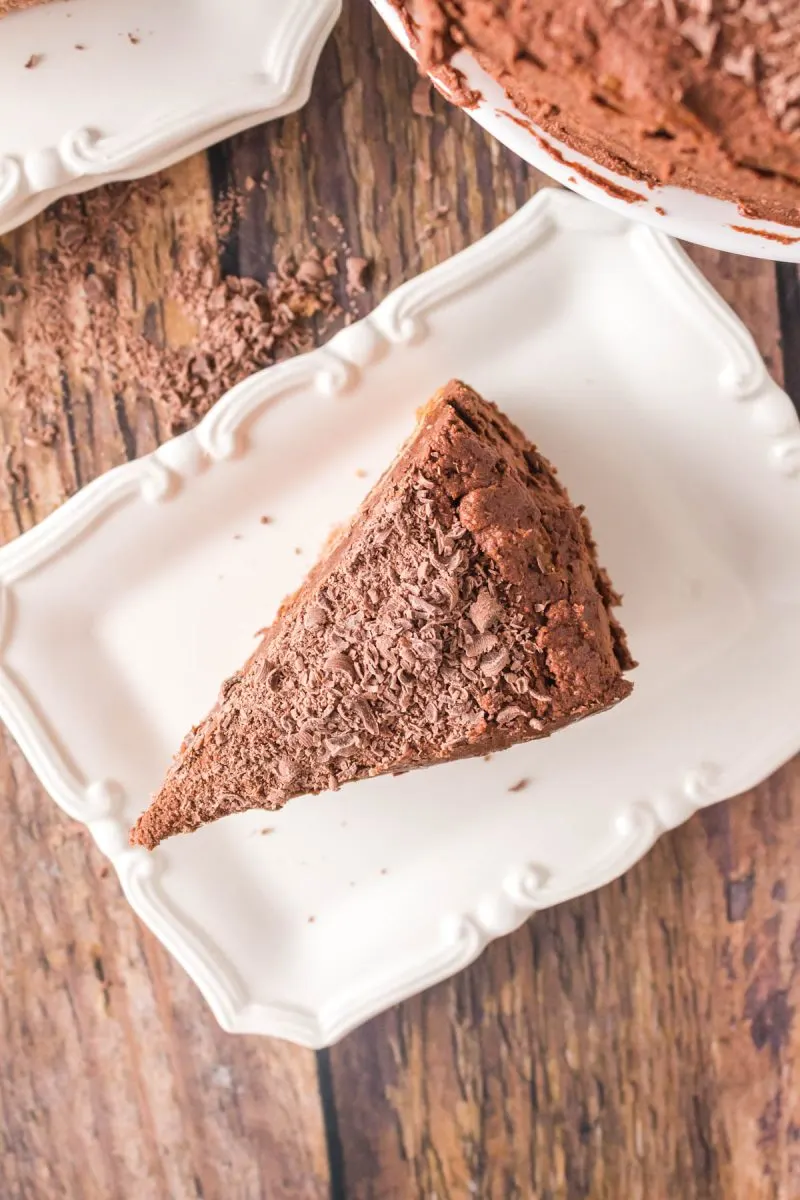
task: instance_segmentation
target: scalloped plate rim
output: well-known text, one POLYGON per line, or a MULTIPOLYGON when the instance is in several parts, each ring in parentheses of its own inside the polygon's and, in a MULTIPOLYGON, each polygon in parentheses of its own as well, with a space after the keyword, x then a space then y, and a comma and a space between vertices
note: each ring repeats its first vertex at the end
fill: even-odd
MULTIPOLYGON (((537 879, 537 868, 525 862, 497 884, 497 917, 488 923, 478 910, 442 917, 448 931, 436 954, 330 996, 317 1009, 252 1000, 221 948, 205 942, 202 933, 174 914, 158 888, 159 856, 127 847, 127 825, 115 819, 115 796, 104 794, 102 781, 86 784, 67 769, 46 726, 10 690, 0 650, 0 712, 40 781, 63 810, 84 823, 111 862, 132 907, 195 981, 222 1027, 231 1032, 276 1035, 312 1048, 328 1046, 371 1016, 460 970, 474 960, 491 940, 518 927, 534 912, 608 883, 636 863, 662 832, 681 823, 699 809, 756 785, 800 750, 800 726, 786 714, 767 755, 760 746, 724 767, 700 763, 678 780, 666 798, 632 802, 615 818, 616 836, 596 862, 556 878, 537 879)), ((753 429, 753 438, 763 438, 765 454, 789 441, 798 456, 796 474, 800 473, 800 424, 787 396, 771 380, 748 332, 678 247, 662 236, 556 189, 544 189, 504 225, 453 258, 398 287, 370 314, 312 352, 263 371, 238 385, 195 428, 142 458, 113 469, 85 487, 41 523, 0 550, 0 590, 66 547, 123 500, 142 494, 153 504, 168 498, 172 481, 199 456, 220 460, 243 452, 234 434, 258 412, 304 385, 335 393, 348 389, 353 363, 367 370, 372 353, 414 341, 425 313, 498 271, 522 247, 529 251, 562 228, 580 228, 632 239, 638 253, 649 255, 714 334, 729 345, 732 360, 740 362, 730 381, 731 401, 746 398, 757 424, 763 411, 771 430, 753 429)))
MULTIPOLYGON (((158 136, 149 135, 152 144, 137 152, 135 144, 148 141, 148 127, 136 127, 124 134, 108 133, 94 140, 88 127, 66 131, 55 144, 35 151, 37 158, 52 158, 63 178, 51 187, 25 187, 24 158, 18 154, 6 154, 0 149, 0 182, 4 171, 18 181, 8 186, 9 195, 0 197, 0 236, 13 230, 64 196, 81 193, 106 184, 132 180, 158 172, 212 145, 260 123, 278 119, 302 108, 308 100, 319 56, 341 12, 342 0, 305 0, 311 22, 302 39, 292 46, 292 74, 266 104, 263 85, 250 80, 232 111, 227 91, 186 111, 173 109, 157 120, 158 136), (69 148, 82 136, 93 142, 95 149, 113 148, 113 156, 101 172, 70 162, 69 148), (181 125, 189 131, 181 137, 181 125)), ((15 20, 25 19, 25 13, 15 14, 15 20)))

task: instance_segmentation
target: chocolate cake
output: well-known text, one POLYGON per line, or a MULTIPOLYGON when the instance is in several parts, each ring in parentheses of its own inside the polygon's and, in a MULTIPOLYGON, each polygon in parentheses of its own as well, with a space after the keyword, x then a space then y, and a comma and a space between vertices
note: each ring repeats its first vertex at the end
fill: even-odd
POLYGON ((460 47, 469 49, 528 118, 547 133, 613 171, 648 184, 673 184, 734 201, 745 215, 800 226, 800 4, 795 0, 395 0, 417 42, 424 69, 442 67, 460 47))
POLYGON ((589 526, 541 454, 495 406, 455 380, 438 392, 421 413, 417 430, 346 528, 335 537, 298 592, 285 603, 250 661, 223 685, 216 707, 187 737, 162 786, 132 832, 132 843, 152 848, 171 834, 189 831, 226 814, 253 808, 278 809, 294 796, 337 788, 347 782, 483 754, 546 735, 623 700, 632 688, 621 672, 634 665, 611 609, 619 600, 597 560, 589 526))

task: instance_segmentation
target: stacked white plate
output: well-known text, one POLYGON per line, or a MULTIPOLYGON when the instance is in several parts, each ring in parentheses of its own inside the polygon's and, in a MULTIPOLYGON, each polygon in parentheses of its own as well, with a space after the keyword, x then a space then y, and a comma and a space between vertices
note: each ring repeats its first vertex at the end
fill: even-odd
POLYGON ((115 180, 146 175, 249 126, 290 113, 305 104, 321 48, 340 11, 341 0, 147 0, 76 0, 44 5, 3 19, 0 29, 0 233, 24 222, 59 196, 115 180))

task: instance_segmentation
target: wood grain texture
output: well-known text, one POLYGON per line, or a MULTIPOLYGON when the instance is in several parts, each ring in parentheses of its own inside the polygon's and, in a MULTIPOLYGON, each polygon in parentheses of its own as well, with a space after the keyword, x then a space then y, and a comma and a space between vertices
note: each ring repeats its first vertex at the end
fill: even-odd
MULTIPOLYGON (((129 1200, 317 1200, 322 1197, 512 1200, 668 1200, 791 1200, 800 1195, 800 865, 800 765, 792 763, 762 787, 730 804, 715 807, 666 838, 631 873, 600 892, 541 914, 456 978, 374 1020, 320 1057, 280 1043, 222 1035, 193 986, 133 917, 95 847, 43 794, 11 741, 0 742, 0 1197, 129 1200)), ((309 106, 281 123, 248 132, 167 172, 163 202, 135 210, 136 238, 118 281, 152 339, 173 345, 186 336, 178 311, 164 301, 164 282, 173 267, 177 227, 213 234, 229 191, 240 195, 240 216, 219 243, 221 270, 264 277, 283 252, 298 244, 348 245, 375 263, 370 288, 357 304, 365 312, 397 284, 469 244, 518 208, 543 181, 433 94, 431 117, 412 114, 416 72, 363 0, 351 0, 320 64, 309 106), (246 187, 267 172, 268 189, 246 187)), ((75 489, 110 466, 151 449, 167 432, 167 414, 133 386, 113 387, 107 357, 126 360, 123 334, 111 351, 88 340, 79 354, 52 357, 58 438, 52 448, 24 441, 26 415, 6 388, 0 395, 0 531, 5 540, 40 519, 75 489)), ((751 328, 771 370, 800 398, 800 299, 796 270, 695 249, 691 256, 751 328)), ((63 222, 39 219, 4 240, 5 251, 29 286, 42 274, 41 249, 63 235, 63 222)), ((13 345, 0 345, 0 387, 17 356, 42 343, 23 300, 13 345)), ((76 325, 85 320, 79 295, 63 300, 76 325)))
POLYGON ((800 996, 800 891, 796 861, 800 767, 794 763, 761 789, 732 803, 715 807, 660 842, 650 856, 613 886, 539 915, 514 935, 490 946, 481 961, 455 979, 373 1021, 332 1052, 348 1197, 405 1196, 463 1197, 708 1197, 717 1200, 796 1196, 800 1182, 800 1098, 796 1076, 800 1042, 793 1016, 800 996))

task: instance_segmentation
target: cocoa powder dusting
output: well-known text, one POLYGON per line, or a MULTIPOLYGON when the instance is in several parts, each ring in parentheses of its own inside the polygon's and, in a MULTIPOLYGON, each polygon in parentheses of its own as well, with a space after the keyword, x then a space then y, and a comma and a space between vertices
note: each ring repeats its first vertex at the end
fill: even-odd
MULTIPOLYGON (((38 272, 25 286, 24 337, 18 321, 23 286, 9 262, 0 266, 0 326, 7 341, 18 346, 7 383, 9 401, 22 409, 25 440, 49 447, 58 439, 63 417, 62 395, 68 368, 81 361, 103 364, 86 370, 80 381, 90 396, 99 386, 98 371, 103 370, 105 386, 123 399, 133 397, 152 404, 167 433, 178 433, 194 425, 228 389, 255 371, 312 346, 317 333, 342 312, 336 298, 339 256, 310 245, 283 255, 264 281, 220 275, 216 234, 182 230, 178 214, 172 256, 159 283, 160 300, 149 305, 143 315, 127 285, 120 282, 132 246, 147 227, 147 212, 170 202, 168 181, 158 178, 111 186, 84 197, 69 197, 44 216, 38 272), (181 344, 164 345, 163 324, 168 321, 172 331, 180 329, 181 344)), ((221 204, 222 235, 241 214, 240 200, 230 197, 221 204)))

